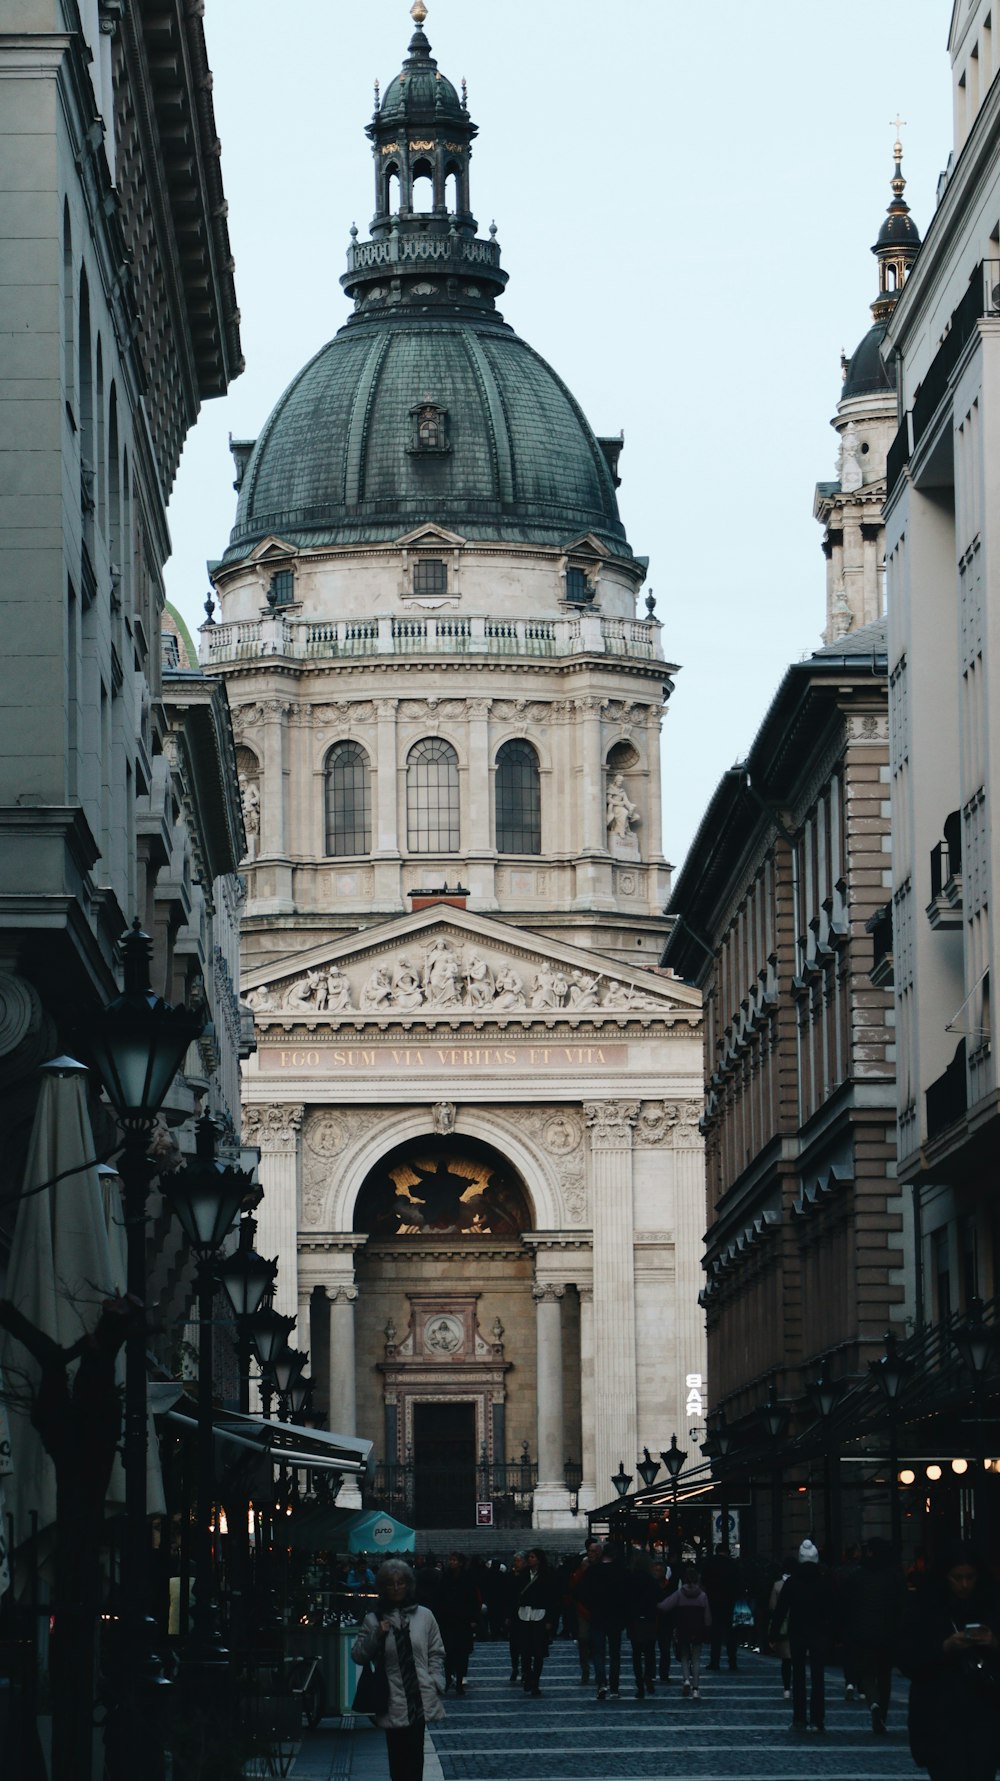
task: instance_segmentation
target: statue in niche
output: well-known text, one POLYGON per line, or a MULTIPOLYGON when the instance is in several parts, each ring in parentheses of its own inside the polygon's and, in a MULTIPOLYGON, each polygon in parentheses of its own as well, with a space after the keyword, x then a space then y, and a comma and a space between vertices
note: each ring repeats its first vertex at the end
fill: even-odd
POLYGON ((607 790, 606 822, 610 852, 616 857, 638 859, 639 855, 638 839, 634 831, 641 820, 637 807, 626 791, 622 773, 615 773, 612 777, 607 790))
POLYGON ((454 1131, 456 1122, 456 1109, 454 1104, 448 1101, 442 1101, 435 1104, 432 1113, 432 1124, 435 1132, 442 1135, 448 1135, 454 1131))
POLYGON ((392 986, 387 969, 383 966, 377 965, 373 969, 361 991, 360 1006, 363 1011, 380 1011, 391 1005, 392 986))
POLYGON ((494 999, 493 1006, 497 1009, 525 1009, 526 1001, 521 978, 510 966, 504 966, 496 974, 494 985, 494 999))
POLYGON ((424 1002, 424 994, 417 971, 410 960, 405 956, 398 959, 393 969, 392 982, 392 998, 394 1006, 403 1011, 412 1011, 424 1002))
POLYGON ((346 975, 338 965, 334 964, 328 971, 317 992, 316 1005, 318 1009, 333 1012, 349 1009, 351 1005, 351 985, 346 975))
POLYGON ((260 825, 260 797, 256 783, 244 774, 240 774, 238 782, 247 844, 247 848, 245 857, 252 860, 256 857, 260 825))
POLYGON ((466 1000, 468 1005, 472 1007, 483 1006, 493 1001, 495 985, 491 970, 485 959, 480 954, 473 954, 469 960, 467 968, 467 983, 466 1000))
POLYGON ((856 426, 853 421, 849 421, 841 437, 838 466, 841 491, 845 493, 856 491, 862 487, 863 475, 861 464, 861 444, 856 426))

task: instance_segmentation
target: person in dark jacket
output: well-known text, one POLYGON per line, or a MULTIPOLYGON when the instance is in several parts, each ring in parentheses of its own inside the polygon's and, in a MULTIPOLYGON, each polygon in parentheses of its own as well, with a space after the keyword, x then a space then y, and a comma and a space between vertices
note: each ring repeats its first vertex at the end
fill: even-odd
POLYGON ((479 1597, 468 1573, 464 1555, 454 1551, 449 1553, 444 1571, 440 1579, 435 1610, 444 1645, 445 1657, 445 1691, 454 1681, 456 1694, 464 1694, 466 1677, 480 1611, 479 1597))
POLYGON ((739 1635, 732 1624, 736 1601, 743 1595, 745 1586, 741 1569, 738 1562, 729 1551, 720 1547, 706 1563, 702 1573, 702 1583, 711 1605, 712 1621, 708 1670, 720 1670, 722 1648, 725 1646, 729 1670, 736 1670, 739 1635))
MULTIPOLYGON (((672 1616, 657 1611, 656 1647, 658 1654, 658 1680, 664 1684, 670 1681, 672 1643, 674 1630, 672 1616)), ((672 1572, 665 1560, 654 1560, 650 1567, 650 1572, 658 1591, 658 1599, 661 1603, 672 1591, 672 1572)))
POLYGON ((629 1614, 628 1580, 619 1545, 609 1541, 604 1548, 600 1563, 591 1567, 578 1583, 578 1598, 591 1616, 591 1648, 596 1686, 596 1698, 600 1701, 619 1698, 622 1635, 629 1614))
POLYGON ((553 1636, 559 1613, 559 1603, 556 1585, 549 1572, 545 1553, 537 1548, 530 1548, 526 1555, 527 1579, 522 1584, 517 1612, 520 1628, 524 1692, 534 1697, 541 1695, 540 1680, 550 1641, 553 1636))
POLYGON ((582 1684, 589 1683, 592 1657, 591 1620, 590 1611, 581 1599, 579 1592, 580 1583, 592 1568, 601 1562, 603 1550, 601 1541, 593 1538, 587 1541, 583 1557, 571 1573, 569 1585, 575 1608, 576 1637, 582 1684))
POLYGON ((504 1624, 509 1644, 511 1668, 509 1680, 512 1684, 522 1679, 520 1673, 523 1651, 521 1635, 521 1623, 518 1617, 521 1590, 527 1578, 527 1558, 524 1552, 518 1551, 513 1554, 509 1570, 504 1574, 504 1624))
POLYGON ((771 1637, 777 1637, 777 1628, 786 1621, 792 1668, 793 1731, 805 1730, 809 1721, 817 1732, 825 1731, 825 1671, 832 1647, 834 1626, 834 1596, 829 1574, 820 1565, 817 1547, 808 1538, 800 1546, 796 1566, 782 1588, 772 1620, 771 1637), (806 1668, 809 1664, 810 1681, 807 1722, 806 1668))
POLYGON ((846 1646, 845 1671, 862 1691, 870 1711, 873 1734, 884 1735, 890 1699, 893 1660, 906 1600, 906 1589, 899 1565, 895 1561, 888 1541, 872 1537, 864 1547, 860 1565, 854 1567, 843 1577, 838 1607, 846 1646))
POLYGON ((958 1545, 947 1551, 940 1567, 928 1577, 905 1615, 898 1648, 900 1667, 911 1680, 908 1721, 911 1754, 917 1766, 928 1771, 932 1781, 994 1781, 1000 1761, 1000 1604, 995 1587, 979 1557, 967 1546, 958 1545))
POLYGON ((655 1695, 656 1661, 657 1608, 666 1591, 654 1579, 651 1569, 640 1555, 636 1555, 628 1572, 628 1597, 626 1629, 630 1643, 637 1699, 655 1695))

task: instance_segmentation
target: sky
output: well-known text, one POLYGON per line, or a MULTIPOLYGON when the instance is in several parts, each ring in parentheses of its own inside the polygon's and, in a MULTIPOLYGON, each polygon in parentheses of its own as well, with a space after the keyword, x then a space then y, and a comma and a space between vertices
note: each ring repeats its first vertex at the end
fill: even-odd
MULTIPOLYGON (((721 772, 745 754, 787 665, 818 646, 826 607, 820 527, 811 515, 815 482, 833 478, 841 347, 851 352, 868 327, 878 272, 870 249, 889 199, 895 117, 902 117, 907 199, 923 234, 951 143, 950 70, 946 47, 952 0, 671 0, 503 0, 430 0, 426 31, 443 74, 469 82, 469 109, 480 130, 472 161, 472 203, 483 235, 494 219, 509 281, 501 312, 566 381, 598 434, 625 432, 619 503, 633 551, 648 556, 667 660, 681 665, 664 728, 664 831, 666 856, 679 866, 721 772)), ((205 23, 247 369, 223 399, 206 404, 187 444, 171 500, 167 595, 193 627, 203 621, 207 560, 222 556, 236 509, 228 437, 255 438, 288 382, 348 317, 339 282, 352 221, 366 237, 374 201, 368 138, 373 86, 398 72, 412 28, 405 0, 206 0, 205 23)))

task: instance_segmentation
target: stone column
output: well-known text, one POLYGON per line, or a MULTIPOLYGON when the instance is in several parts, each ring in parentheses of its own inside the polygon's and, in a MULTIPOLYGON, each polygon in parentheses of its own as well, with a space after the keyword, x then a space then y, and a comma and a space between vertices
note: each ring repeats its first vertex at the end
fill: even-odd
POLYGON ((676 1103, 677 1119, 671 1130, 672 1150, 666 1153, 673 1166, 675 1206, 675 1280, 674 1284, 676 1363, 678 1369, 676 1423, 679 1444, 691 1452, 693 1438, 690 1433, 692 1418, 688 1413, 688 1377, 702 1377, 702 1399, 711 1383, 706 1380, 706 1342, 704 1322, 696 1300, 703 1278, 700 1262, 704 1224, 704 1146, 698 1127, 702 1104, 693 1100, 676 1103))
MULTIPOLYGON (((355 1326, 355 1306, 359 1292, 353 1284, 336 1283, 327 1287, 329 1310, 329 1424, 331 1432, 353 1437, 357 1432, 355 1326)), ((360 1507, 361 1499, 357 1481, 346 1480, 337 1497, 338 1506, 360 1507)))
POLYGON ((261 1147, 259 1176, 264 1196, 256 1214, 258 1226, 257 1246, 261 1255, 278 1257, 279 1265, 274 1301, 275 1309, 287 1316, 297 1316, 299 1312, 298 1265, 299 1180, 300 1166, 299 1140, 304 1109, 302 1104, 277 1104, 268 1105, 252 1104, 243 1109, 244 1143, 261 1147))
MULTIPOLYGON (((311 1322, 311 1306, 312 1286, 310 1282, 300 1277, 298 1281, 298 1302, 296 1327, 292 1341, 298 1349, 310 1352, 312 1343, 311 1322)), ((313 1370, 311 1366, 309 1370, 311 1375, 313 1370)))
POLYGON ((602 743, 601 700, 595 697, 577 699, 579 732, 578 743, 580 770, 580 795, 579 834, 583 852, 607 852, 606 807, 602 743))
POLYGON ((536 1306, 537 1354, 536 1369, 538 1482, 534 1498, 534 1526, 561 1526, 569 1506, 569 1495, 564 1483, 565 1438, 563 1387, 562 1301, 565 1290, 562 1284, 538 1283, 532 1288, 536 1306))
POLYGON ((495 908, 494 849, 491 840, 491 806, 493 799, 489 757, 489 716, 491 701, 482 699, 468 701, 468 765, 463 782, 465 795, 462 821, 467 822, 467 835, 462 836, 468 864, 470 892, 477 908, 495 908))
POLYGON ((260 853, 266 856, 283 856, 286 852, 285 763, 287 704, 277 700, 267 700, 262 707, 264 721, 261 728, 263 781, 261 808, 260 853))
POLYGON ((397 699, 381 698, 375 701, 377 722, 376 735, 375 807, 373 814, 372 855, 374 874, 373 908, 383 910, 398 910, 400 895, 400 866, 398 781, 400 768, 397 758, 397 699))
POLYGON ((631 1469, 637 1450, 637 1426, 632 1135, 640 1103, 610 1100, 583 1104, 591 1136, 593 1228, 593 1318, 601 1339, 595 1341, 594 1368, 595 1465, 598 1500, 609 1500, 611 1479, 621 1460, 631 1469))
POLYGON ((609 1499, 605 1496, 598 1496, 596 1488, 595 1445, 594 1365, 595 1352, 594 1331, 594 1293, 592 1284, 578 1286, 580 1305, 580 1381, 581 1403, 581 1453, 582 1475, 578 1501, 581 1510, 591 1508, 609 1499))

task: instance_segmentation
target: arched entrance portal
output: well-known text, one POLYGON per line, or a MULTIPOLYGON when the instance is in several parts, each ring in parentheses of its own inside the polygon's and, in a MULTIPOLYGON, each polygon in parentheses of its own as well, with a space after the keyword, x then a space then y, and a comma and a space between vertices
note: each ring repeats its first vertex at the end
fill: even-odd
POLYGON ((475 1501, 484 1491, 492 1498, 513 1454, 534 1440, 537 1409, 533 1255, 524 1235, 532 1228, 529 1192, 518 1171, 492 1147, 472 1137, 447 1133, 407 1141, 382 1157, 365 1180, 356 1201, 355 1232, 367 1238, 355 1255, 359 1310, 366 1326, 359 1330, 359 1351, 373 1358, 359 1383, 359 1411, 367 1394, 371 1427, 384 1429, 382 1482, 387 1496, 420 1527, 461 1529, 475 1525, 475 1501))

